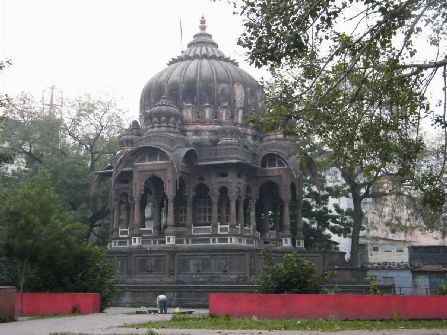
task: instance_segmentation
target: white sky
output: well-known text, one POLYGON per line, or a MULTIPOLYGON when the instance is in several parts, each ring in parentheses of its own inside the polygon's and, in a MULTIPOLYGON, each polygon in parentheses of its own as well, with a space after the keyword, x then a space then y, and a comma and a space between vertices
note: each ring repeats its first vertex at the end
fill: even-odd
POLYGON ((231 6, 224 1, 213 2, 209 0, 89 0, 0 0, 0 59, 10 58, 14 64, 0 74, 0 92, 14 96, 22 91, 31 93, 40 98, 44 89, 54 84, 63 91, 65 96, 75 96, 87 93, 98 95, 111 94, 123 99, 120 103, 129 113, 131 118, 137 118, 140 93, 146 82, 155 74, 166 67, 167 62, 181 53, 180 32, 180 18, 183 26, 183 46, 186 50, 186 45, 198 30, 200 16, 204 14, 207 21, 207 30, 225 54, 237 60, 241 66, 258 80, 262 73, 246 65, 243 49, 236 44, 243 27, 241 18, 233 15, 231 6))

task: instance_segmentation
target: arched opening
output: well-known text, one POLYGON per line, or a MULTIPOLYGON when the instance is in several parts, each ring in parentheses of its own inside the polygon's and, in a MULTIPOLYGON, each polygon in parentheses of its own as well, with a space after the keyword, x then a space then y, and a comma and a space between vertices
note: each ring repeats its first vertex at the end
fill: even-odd
POLYGON ((279 187, 277 184, 271 181, 268 181, 261 185, 259 192, 259 198, 256 204, 255 211, 256 209, 256 229, 264 236, 270 233, 280 232, 282 229, 282 219, 283 211, 282 200, 280 196, 279 187))
POLYGON ((187 214, 187 204, 185 194, 185 184, 183 178, 179 178, 179 183, 174 200, 174 222, 175 226, 179 226, 181 227, 186 226, 187 214))
POLYGON ((164 182, 158 177, 152 176, 145 182, 143 195, 141 199, 141 206, 144 228, 151 229, 155 234, 163 232, 166 225, 166 219, 167 199, 164 190, 164 182))
POLYGON ((129 205, 128 194, 126 193, 122 193, 119 198, 118 209, 118 217, 119 227, 122 228, 127 228, 129 227, 130 217, 130 209, 129 205))
POLYGON ((138 164, 144 164, 162 162, 168 161, 170 160, 167 154, 164 152, 156 148, 148 148, 136 159, 135 163, 138 164))
POLYGON ((194 215, 194 226, 211 226, 212 217, 212 204, 211 199, 209 195, 209 188, 205 184, 201 183, 195 187, 195 193, 193 201, 194 215))
POLYGON ((264 155, 261 160, 261 167, 264 168, 278 168, 287 167, 287 166, 284 160, 278 155, 273 153, 269 153, 269 154, 264 155))
POLYGON ((191 166, 197 165, 198 159, 197 153, 193 150, 192 149, 188 151, 187 151, 182 160, 182 163, 188 165, 193 165, 191 166))
POLYGON ((230 202, 229 199, 228 194, 228 190, 226 187, 222 187, 219 189, 218 204, 218 221, 220 225, 228 225, 229 223, 230 202))

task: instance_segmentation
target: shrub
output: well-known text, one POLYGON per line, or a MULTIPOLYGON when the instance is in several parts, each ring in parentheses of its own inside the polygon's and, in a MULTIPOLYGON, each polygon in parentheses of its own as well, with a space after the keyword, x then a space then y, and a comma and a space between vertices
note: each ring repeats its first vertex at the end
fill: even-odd
POLYGON ((313 294, 321 292, 323 284, 333 277, 333 273, 326 273, 320 276, 316 274, 314 265, 312 263, 302 259, 295 253, 289 253, 284 255, 282 259, 274 263, 270 254, 264 254, 264 259, 265 263, 263 271, 257 282, 259 286, 258 293, 264 293, 283 294, 287 293, 298 294, 313 294))

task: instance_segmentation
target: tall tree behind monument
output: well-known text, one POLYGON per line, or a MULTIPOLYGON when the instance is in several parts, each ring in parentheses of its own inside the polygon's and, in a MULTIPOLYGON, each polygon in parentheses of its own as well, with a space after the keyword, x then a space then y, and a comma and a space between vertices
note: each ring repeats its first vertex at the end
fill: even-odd
MULTIPOLYGON (((266 105, 269 112, 262 120, 267 128, 284 130, 286 134, 297 136, 302 151, 306 151, 312 143, 318 142, 329 152, 333 166, 337 167, 350 190, 354 206, 351 257, 352 264, 357 265, 358 241, 364 215, 361 205, 364 199, 385 196, 390 192, 373 192, 371 187, 378 178, 385 174, 395 178, 393 194, 403 193, 408 182, 421 193, 420 204, 428 207, 440 217, 446 194, 444 186, 445 172, 443 167, 437 175, 429 165, 425 168, 416 163, 426 148, 420 131, 423 118, 432 120, 433 129, 445 133, 447 100, 444 92, 439 114, 435 112, 428 98, 427 89, 437 73, 442 72, 444 90, 447 59, 444 53, 447 37, 443 27, 447 13, 444 1, 344 1, 340 2, 266 1, 233 1, 245 18, 245 31, 238 42, 248 49, 248 57, 255 66, 268 66, 273 76, 273 81, 266 88, 266 105), (417 39, 426 39, 433 52, 422 56, 418 53, 417 39), (359 10, 352 10, 354 2, 359 10)), ((444 153, 442 160, 447 161, 444 153)))

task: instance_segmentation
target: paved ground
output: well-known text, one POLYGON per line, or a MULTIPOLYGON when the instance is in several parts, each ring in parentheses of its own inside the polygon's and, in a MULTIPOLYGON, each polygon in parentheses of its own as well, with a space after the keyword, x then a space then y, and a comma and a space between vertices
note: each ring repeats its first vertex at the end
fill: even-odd
MULTIPOLYGON (((104 313, 76 316, 57 317, 42 319, 34 319, 22 320, 15 322, 0 324, 0 335, 47 335, 60 332, 75 334, 109 335, 116 334, 147 334, 147 329, 123 328, 119 328, 120 325, 127 323, 135 323, 153 320, 160 320, 169 319, 172 315, 157 315, 135 314, 135 308, 111 308, 104 313)), ((191 330, 169 329, 154 329, 155 333, 161 335, 234 335, 238 334, 243 335, 314 335, 329 334, 315 331, 275 331, 253 330, 191 330)), ((447 329, 445 330, 397 330, 375 331, 346 331, 334 333, 338 335, 447 335, 447 329)), ((195 310, 194 314, 207 313, 207 310, 195 310)))

